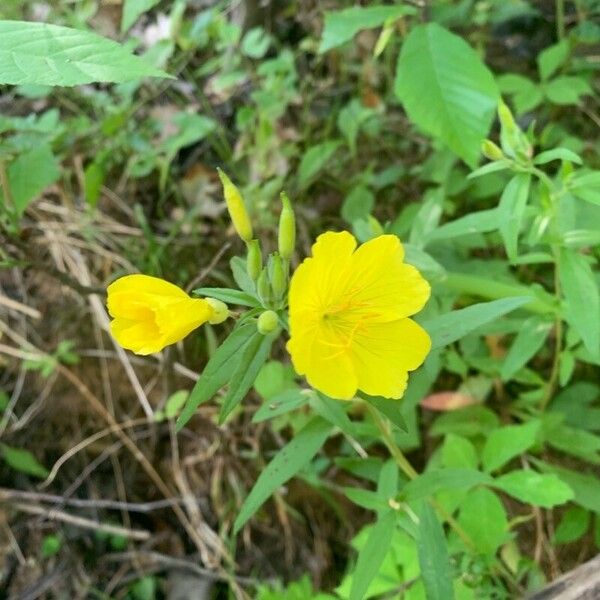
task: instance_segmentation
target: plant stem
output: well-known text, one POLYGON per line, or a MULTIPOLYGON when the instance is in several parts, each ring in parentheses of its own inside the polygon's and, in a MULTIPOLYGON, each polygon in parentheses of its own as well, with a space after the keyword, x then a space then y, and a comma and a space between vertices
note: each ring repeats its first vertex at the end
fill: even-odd
POLYGON ((556 14, 557 36, 560 42, 565 36, 565 11, 564 0, 556 0, 556 14))

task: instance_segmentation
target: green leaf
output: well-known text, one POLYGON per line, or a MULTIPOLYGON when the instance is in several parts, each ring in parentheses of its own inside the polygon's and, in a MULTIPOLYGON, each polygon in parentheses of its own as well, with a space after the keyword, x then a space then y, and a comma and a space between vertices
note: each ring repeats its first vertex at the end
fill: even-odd
POLYGON ((357 563, 352 578, 352 585, 350 595, 350 600, 362 600, 364 597, 371 582, 378 573, 381 566, 390 547, 396 523, 397 515, 396 511, 389 509, 380 515, 377 521, 370 531, 366 542, 359 552, 357 563))
POLYGON ((507 540, 509 527, 505 508, 496 494, 487 488, 482 487, 469 492, 461 503, 458 523, 473 543, 477 551, 483 554, 494 554, 499 547, 507 540))
POLYGON ((529 470, 516 470, 501 476, 495 480, 494 487, 500 489, 509 495, 525 503, 548 508, 565 503, 574 498, 574 493, 570 486, 553 474, 542 474, 529 470))
POLYGON ((398 5, 394 6, 385 6, 353 7, 336 11, 329 11, 325 12, 323 35, 319 49, 321 54, 350 41, 360 30, 378 27, 384 24, 389 20, 397 19, 405 15, 416 13, 415 9, 407 6, 398 5))
POLYGON ((511 165, 511 161, 507 160, 500 160, 491 162, 480 167, 471 172, 467 177, 467 179, 473 179, 493 173, 503 170, 508 169, 511 165))
POLYGON ((545 87, 545 91, 546 95, 551 102, 560 105, 573 105, 579 103, 581 96, 588 95, 593 95, 593 91, 583 78, 577 77, 563 76, 555 79, 547 83, 545 87))
POLYGON ((292 411, 308 403, 310 398, 310 394, 298 389, 289 389, 271 398, 261 406, 253 416, 252 422, 257 423, 292 411))
POLYGON ((344 200, 341 210, 342 217, 350 224, 359 219, 366 219, 370 214, 375 203, 375 198, 372 192, 366 187, 362 185, 358 185, 353 188, 344 200))
POLYGON ((123 6, 121 25, 121 33, 126 32, 135 22, 143 14, 152 8, 160 2, 160 0, 125 0, 123 6))
POLYGON ((568 509, 564 514, 559 524, 556 528, 553 539, 553 543, 558 544, 567 544, 578 540, 588 531, 591 520, 591 516, 589 511, 577 506, 568 509))
POLYGON ((574 152, 566 148, 559 147, 554 149, 542 152, 535 157, 533 162, 537 165, 542 165, 555 160, 559 160, 571 162, 577 164, 582 164, 582 160, 580 156, 574 152))
POLYGON ((426 321, 422 324, 432 338, 432 349, 443 347, 465 336, 483 325, 516 309, 531 301, 531 297, 519 296, 518 297, 506 298, 489 302, 475 304, 466 308, 453 311, 426 321))
POLYGON ((108 82, 119 83, 149 77, 170 77, 131 53, 118 43, 90 32, 45 23, 16 21, 0 21, 0 84, 20 85, 27 84, 62 86, 71 86, 97 82, 108 82))
POLYGON ((569 41, 565 39, 560 42, 543 50, 537 57, 538 67, 540 78, 544 81, 550 78, 555 73, 558 68, 564 64, 569 57, 570 51, 569 41))
POLYGON ((332 399, 320 393, 317 393, 312 396, 310 403, 316 413, 348 435, 355 436, 354 425, 347 415, 345 409, 349 403, 332 399))
POLYGON ((250 296, 254 297, 255 289, 255 285, 247 271, 246 261, 238 256, 233 256, 230 261, 230 266, 234 280, 240 288, 242 290, 250 296))
POLYGON ((234 524, 234 534, 238 532, 248 520, 268 498, 272 494, 287 481, 308 464, 321 447, 329 435, 331 427, 328 423, 319 417, 315 417, 302 429, 294 437, 285 447, 281 449, 273 459, 261 473, 252 490, 242 506, 234 524))
POLYGON ((588 202, 598 205, 600 205, 600 171, 582 171, 575 173, 569 182, 569 187, 573 194, 579 198, 588 202))
POLYGON ((248 57, 256 59, 262 58, 267 52, 271 44, 271 39, 268 33, 261 27, 254 27, 245 34, 241 44, 241 50, 248 57))
POLYGON ((253 385, 260 369, 269 357, 272 344, 275 339, 279 334, 278 330, 268 335, 262 335, 255 327, 255 332, 246 345, 243 351, 241 359, 237 365, 230 382, 228 391, 223 401, 219 417, 219 424, 222 424, 231 412, 242 400, 253 385))
POLYGON ((27 450, 8 446, 4 444, 0 444, 0 453, 5 462, 13 469, 29 475, 41 478, 47 478, 49 471, 45 467, 41 465, 31 452, 27 450))
POLYGON ((373 406, 383 415, 388 418, 393 425, 402 431, 406 432, 408 429, 400 410, 400 404, 398 400, 389 399, 381 397, 368 396, 368 395, 361 393, 360 397, 373 406))
MULTIPOLYGON (((58 180, 60 176, 59 163, 48 144, 42 143, 31 150, 22 154, 11 163, 7 172, 11 193, 18 213, 22 214, 30 203, 38 197, 43 191, 47 187, 58 180)), ((0 47, 2 42, 0 38, 0 47)))
POLYGON ((496 429, 489 434, 484 445, 481 457, 483 466, 485 471, 490 472, 497 470, 508 462, 513 458, 522 454, 534 445, 536 441, 536 437, 540 427, 540 421, 532 421, 522 425, 512 425, 506 426, 496 429))
POLYGON ((575 495, 573 502, 582 507, 600 514, 600 481, 596 475, 587 474, 570 470, 565 468, 547 464, 542 461, 536 460, 535 463, 538 468, 543 471, 554 474, 567 484, 573 491, 575 495))
POLYGON ((565 305, 566 318, 580 336, 586 348, 595 359, 600 359, 600 292, 591 266, 583 255, 568 248, 561 248, 559 260, 559 274, 562 291, 566 300, 565 305))
POLYGON ((300 189, 306 189, 313 179, 323 168, 341 144, 340 140, 332 140, 313 146, 304 153, 298 169, 298 185, 300 189))
POLYGON ((488 474, 472 469, 448 468, 443 469, 436 469, 427 471, 417 477, 406 484, 401 493, 404 498, 408 501, 416 500, 431 496, 441 491, 458 489, 463 490, 467 490, 472 487, 482 484, 490 484, 494 481, 488 474))
POLYGON ((479 161, 481 141, 486 138, 493 120, 499 99, 499 93, 492 74, 483 63, 477 53, 460 37, 433 23, 414 27, 403 44, 399 58, 395 86, 396 94, 402 102, 411 120, 428 133, 444 142, 472 168, 479 161))
POLYGON ((431 506, 427 502, 423 502, 420 510, 417 545, 420 569, 426 593, 427 600, 453 600, 454 596, 452 570, 443 528, 431 506))
POLYGON ((207 288, 198 288, 192 291, 192 295, 217 299, 222 301, 228 304, 252 307, 260 306, 260 302, 253 296, 245 292, 238 290, 226 288, 207 288))
POLYGON ((233 375, 241 360, 246 347, 257 332, 255 323, 250 322, 237 327, 233 331, 211 357, 189 396, 185 406, 176 423, 177 430, 181 429, 189 420, 199 406, 213 397, 219 389, 227 383, 233 375))
POLYGON ((499 202, 499 220, 500 232, 503 239, 507 254, 510 260, 512 260, 517 257, 518 239, 522 225, 529 194, 531 175, 521 173, 514 176, 506 186, 499 202))
POLYGON ((444 224, 432 230, 427 237, 427 242, 445 240, 476 233, 484 233, 498 230, 500 226, 499 208, 489 209, 490 210, 477 211, 455 220, 444 224))
POLYGON ((456 468, 477 469, 478 463, 478 459, 476 450, 473 444, 466 438, 450 432, 445 439, 441 451, 442 459, 442 463, 445 467, 456 468))
POLYGON ((508 353, 504 359, 501 369, 501 376, 504 381, 507 381, 533 358, 544 344, 550 331, 552 324, 541 320, 537 317, 532 317, 524 321, 515 338, 508 353))

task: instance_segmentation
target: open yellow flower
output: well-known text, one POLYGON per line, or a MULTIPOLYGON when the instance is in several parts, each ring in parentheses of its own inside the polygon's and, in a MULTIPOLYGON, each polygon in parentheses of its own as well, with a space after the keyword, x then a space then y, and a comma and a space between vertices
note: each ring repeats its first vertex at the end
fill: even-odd
POLYGON ((107 288, 107 305, 109 313, 113 318, 110 324, 111 334, 121 346, 141 355, 155 353, 187 336, 190 332, 206 322, 219 323, 227 319, 228 313, 226 305, 218 300, 210 299, 191 298, 187 293, 175 285, 161 279, 141 274, 134 274, 119 278, 107 288))
POLYGON ((363 244, 358 248, 355 238, 348 232, 328 232, 319 236, 312 248, 312 257, 305 259, 292 276, 289 295, 289 320, 291 337, 287 345, 295 370, 305 377, 314 388, 333 398, 349 400, 360 390, 370 395, 399 399, 407 388, 408 372, 420 366, 430 350, 431 342, 427 332, 408 317, 422 309, 430 295, 430 287, 415 268, 403 262, 404 254, 400 241, 394 235, 382 235, 363 244))

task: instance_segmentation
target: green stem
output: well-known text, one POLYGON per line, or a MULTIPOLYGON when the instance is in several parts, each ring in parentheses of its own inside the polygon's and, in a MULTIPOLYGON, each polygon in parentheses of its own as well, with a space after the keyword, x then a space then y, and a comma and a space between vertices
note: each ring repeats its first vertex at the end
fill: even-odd
POLYGON ((557 32, 557 36, 560 42, 565 36, 565 9, 564 0, 556 0, 556 18, 557 32))

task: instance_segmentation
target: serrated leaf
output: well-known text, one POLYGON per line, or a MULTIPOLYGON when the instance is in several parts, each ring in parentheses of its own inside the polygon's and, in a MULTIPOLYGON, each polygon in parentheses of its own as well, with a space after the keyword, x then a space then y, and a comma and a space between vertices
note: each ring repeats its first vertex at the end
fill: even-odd
POLYGON ((542 321, 537 317, 532 317, 524 321, 515 338, 508 353, 504 359, 501 369, 501 376, 504 381, 507 381, 533 358, 544 344, 552 327, 551 323, 542 321))
POLYGON ((431 506, 427 502, 423 502, 419 514, 419 521, 417 545, 420 569, 426 593, 427 600, 453 600, 454 596, 452 570, 443 528, 431 506))
POLYGON ((352 585, 350 593, 350 600, 362 600, 364 597, 373 579, 377 575, 391 544, 397 517, 396 511, 389 509, 382 513, 370 531, 366 542, 359 552, 356 567, 352 575, 352 585))
POLYGON ((499 212, 499 226, 501 235, 503 239, 507 254, 510 260, 517 258, 518 238, 523 222, 529 194, 531 175, 521 173, 514 176, 507 185, 501 197, 498 208, 499 212))
POLYGON ((548 508, 566 503, 574 498, 574 493, 570 486, 554 474, 541 474, 535 471, 529 469, 513 471, 494 480, 494 487, 500 489, 511 496, 525 503, 548 508))
POLYGON ((421 324, 432 338, 432 349, 443 347, 465 336, 483 325, 508 313, 530 302, 533 298, 524 296, 505 298, 489 302, 476 304, 463 309, 456 310, 428 320, 421 324))
POLYGON ((260 303, 257 298, 245 292, 238 290, 226 288, 207 288, 198 288, 192 291, 192 295, 212 298, 220 300, 228 304, 252 307, 260 306, 260 303))
POLYGON ((399 58, 395 86, 395 92, 403 104, 411 120, 432 136, 441 140, 473 168, 479 159, 481 141, 486 138, 492 123, 499 99, 499 93, 492 74, 471 47, 460 37, 434 23, 414 27, 404 42, 399 58))
POLYGON ((314 417, 305 427, 301 429, 289 443, 277 453, 273 459, 261 473, 252 490, 244 502, 238 514, 234 524, 234 533, 236 534, 266 500, 280 487, 309 463, 322 446, 331 431, 331 425, 319 417, 314 417))
POLYGON ((29 84, 59 86, 69 86, 86 84, 94 82, 106 82, 119 83, 149 77, 171 77, 165 73, 149 64, 139 57, 132 54, 118 43, 91 32, 43 23, 19 21, 0 21, 0 84, 20 85, 29 84))
POLYGON ((482 464, 485 471, 490 472, 497 470, 515 457, 520 455, 525 452, 535 444, 540 425, 540 421, 532 421, 522 425, 509 425, 493 430, 487 437, 481 454, 482 464))
POLYGON ((32 453, 24 449, 11 447, 5 444, 0 444, 0 454, 6 463, 13 469, 29 475, 41 478, 46 478, 50 472, 36 459, 32 453))
POLYGON ((595 359, 600 358, 600 292, 592 268, 583 255, 568 248, 562 248, 560 252, 559 267, 559 274, 562 291, 566 300, 565 309, 567 319, 573 326, 583 341, 586 348, 595 359))
POLYGON ((176 423, 177 430, 181 429, 189 420, 200 405, 211 399, 218 390, 228 382, 233 375, 242 357, 246 347, 257 331, 255 323, 249 322, 237 327, 219 347, 210 359, 188 398, 185 406, 176 423))
POLYGON ((273 342, 279 333, 277 332, 267 335, 262 335, 255 327, 255 332, 244 347, 243 352, 229 383, 229 388, 222 404, 219 416, 219 424, 222 424, 231 412, 242 400, 247 393, 251 388, 261 368, 269 357, 273 342))
POLYGON ((404 15, 413 14, 417 11, 412 7, 399 5, 391 6, 375 6, 363 7, 357 6, 336 11, 329 11, 325 12, 323 35, 319 49, 320 54, 326 52, 351 40, 359 31, 384 25, 387 21, 399 18, 404 15))

